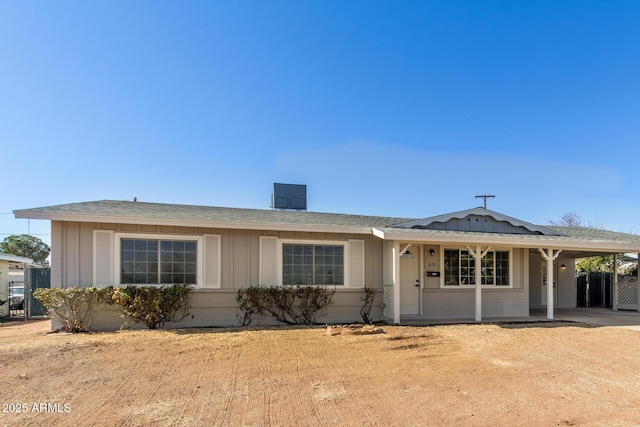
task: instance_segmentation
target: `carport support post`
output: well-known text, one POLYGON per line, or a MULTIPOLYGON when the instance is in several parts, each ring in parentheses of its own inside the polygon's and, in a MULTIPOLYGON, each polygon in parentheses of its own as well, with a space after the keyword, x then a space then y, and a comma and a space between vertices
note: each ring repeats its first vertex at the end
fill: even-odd
POLYGON ((393 282, 393 316, 394 324, 399 325, 401 320, 400 317, 400 252, 400 243, 396 241, 393 248, 392 252, 393 260, 392 268, 393 282))
POLYGON ((547 320, 554 320, 554 312, 553 308, 554 304, 554 292, 553 294, 554 285, 553 264, 561 252, 561 250, 554 251, 552 248, 545 250, 539 247, 539 251, 544 259, 547 261, 547 320))
POLYGON ((638 258, 638 264, 639 268, 637 270, 636 286, 637 292, 637 301, 636 310, 640 312, 640 253, 637 254, 638 258))
POLYGON ((481 282, 482 278, 482 260, 486 255, 490 249, 490 246, 483 252, 480 245, 476 245, 475 250, 474 250, 469 246, 467 246, 467 251, 468 249, 470 255, 474 257, 475 273, 475 322, 482 322, 482 294, 481 292, 482 286, 481 282))
POLYGON ((618 272, 617 274, 618 267, 617 254, 613 254, 613 284, 612 282, 613 289, 613 296, 612 307, 614 311, 617 311, 618 297, 618 272))

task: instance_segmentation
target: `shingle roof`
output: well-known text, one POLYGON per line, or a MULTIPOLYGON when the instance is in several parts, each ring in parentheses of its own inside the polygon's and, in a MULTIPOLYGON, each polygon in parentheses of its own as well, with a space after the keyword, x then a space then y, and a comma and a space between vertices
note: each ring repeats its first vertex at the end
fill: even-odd
POLYGON ((168 204, 126 201, 102 200, 98 201, 75 203, 20 210, 15 211, 16 216, 27 218, 41 217, 45 219, 63 216, 116 217, 158 219, 232 223, 300 225, 314 226, 353 227, 382 227, 410 220, 406 218, 400 218, 313 212, 249 209, 190 205, 168 204))
POLYGON ((271 230, 286 226, 303 229, 329 229, 338 232, 342 229, 357 229, 363 231, 375 229, 390 235, 412 237, 416 238, 443 237, 459 238, 464 237, 477 238, 490 236, 497 239, 526 241, 587 242, 591 243, 604 242, 630 245, 635 249, 640 243, 640 235, 630 234, 587 228, 543 226, 560 234, 560 236, 520 235, 403 228, 398 228, 393 225, 416 221, 416 218, 405 218, 294 211, 267 210, 203 206, 124 201, 104 200, 98 201, 66 204, 14 211, 17 218, 64 220, 73 221, 136 222, 153 221, 157 223, 179 223, 202 224, 202 226, 225 226, 235 228, 268 226, 271 230))

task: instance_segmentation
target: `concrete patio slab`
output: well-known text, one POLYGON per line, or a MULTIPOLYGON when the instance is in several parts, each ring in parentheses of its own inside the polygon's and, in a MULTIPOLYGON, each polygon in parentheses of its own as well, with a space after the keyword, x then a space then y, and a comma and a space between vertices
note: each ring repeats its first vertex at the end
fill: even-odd
MULTIPOLYGON (((597 326, 605 326, 620 327, 640 331, 640 313, 633 311, 614 311, 610 309, 590 308, 577 308, 567 309, 563 308, 554 310, 554 320, 580 323, 597 326)), ((478 323, 472 318, 448 319, 426 319, 418 317, 410 317, 408 316, 401 319, 401 324, 409 326, 413 325, 418 326, 455 324, 474 324, 478 323)), ((548 322, 546 309, 531 309, 529 317, 497 318, 484 318, 481 323, 527 323, 548 322)))

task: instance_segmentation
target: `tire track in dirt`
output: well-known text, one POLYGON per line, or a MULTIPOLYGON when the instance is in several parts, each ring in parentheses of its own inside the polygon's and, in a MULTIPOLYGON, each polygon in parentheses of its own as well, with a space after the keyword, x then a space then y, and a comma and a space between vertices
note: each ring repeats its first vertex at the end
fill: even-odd
MULTIPOLYGON (((266 386, 263 392, 263 406, 262 410, 263 418, 266 422, 266 425, 271 425, 271 421, 277 413, 272 413, 272 406, 271 391, 269 386, 266 386)), ((263 367, 261 370, 262 374, 261 377, 269 380, 271 375, 271 364, 269 354, 269 347, 268 342, 265 335, 262 341, 262 356, 264 363, 263 367)), ((277 419, 273 421, 277 424, 277 419)))
MULTIPOLYGON (((105 398, 93 400, 94 404, 87 410, 79 415, 78 425, 93 425, 91 421, 102 416, 104 408, 111 408, 114 406, 108 403, 113 400, 127 384, 129 384, 134 376, 146 362, 140 360, 128 374, 105 398)), ((110 411, 108 415, 113 415, 110 411)))
MULTIPOLYGON (((196 378, 190 393, 183 404, 182 409, 179 413, 176 418, 172 423, 172 425, 183 425, 183 421, 184 421, 188 411, 194 409, 189 405, 193 401, 197 391, 200 389, 200 384, 204 375, 205 369, 209 362, 210 361, 212 352, 209 351, 199 370, 196 378)), ((208 425, 206 417, 206 413, 201 416, 205 418, 200 421, 199 425, 208 425)), ((192 417, 195 418, 202 418, 200 417, 192 417)))
MULTIPOLYGON (((303 386, 307 393, 302 393, 301 390, 297 390, 291 389, 291 384, 287 384, 290 391, 289 394, 297 400, 294 406, 297 408, 307 408, 310 412, 309 416, 314 420, 321 421, 321 425, 326 425, 328 422, 319 411, 317 403, 315 400, 315 390, 310 386, 308 377, 302 374, 307 372, 302 365, 299 348, 296 345, 296 340, 291 340, 290 342, 292 351, 295 356, 296 364, 295 368, 296 374, 300 381, 299 384, 303 386)), ((306 360, 312 360, 309 356, 306 360)))
MULTIPOLYGON (((230 383, 226 398, 222 406, 222 410, 216 424, 214 425, 225 426, 231 425, 231 421, 233 413, 231 410, 235 395, 238 372, 238 367, 240 363, 240 358, 241 356, 240 351, 236 351, 232 367, 230 373, 230 383)), ((232 352, 232 346, 227 342, 227 351, 232 352)))
POLYGON ((169 373, 173 368, 175 364, 178 359, 178 355, 175 355, 171 360, 160 376, 156 382, 156 387, 152 388, 150 393, 148 393, 146 398, 141 403, 137 405, 138 407, 136 410, 131 412, 125 419, 121 421, 120 426, 127 426, 131 421, 134 426, 145 424, 141 422, 132 422, 134 418, 144 414, 144 410, 153 396, 155 396, 161 388, 161 384, 167 377, 169 373))
MULTIPOLYGON (((357 424, 363 420, 359 418, 366 418, 366 424, 384 423, 384 417, 388 418, 388 422, 394 422, 395 413, 402 413, 404 419, 410 418, 413 425, 447 425, 443 419, 426 405, 422 406, 417 410, 414 406, 406 403, 415 403, 414 399, 407 400, 397 392, 388 393, 388 389, 381 392, 379 386, 370 391, 369 384, 381 384, 388 383, 395 386, 400 379, 399 377, 390 380, 389 375, 381 376, 376 366, 385 365, 391 363, 401 367, 410 361, 411 365, 406 365, 407 369, 413 369, 408 366, 414 366, 415 358, 404 362, 398 353, 388 356, 383 352, 376 355, 372 370, 365 375, 361 371, 362 365, 356 363, 350 367, 349 375, 345 375, 344 371, 331 355, 328 345, 329 341, 323 341, 321 347, 328 362, 343 380, 342 384, 346 386, 355 403, 359 400, 381 402, 385 402, 381 405, 358 406, 359 411, 355 413, 349 412, 350 418, 345 422, 349 424, 357 424), (373 393, 375 397, 370 394, 362 395, 354 391, 369 390, 367 393, 373 393)), ((420 347, 419 337, 410 337, 405 348, 412 349, 420 347)), ((346 337, 352 341, 369 339, 371 337, 354 337, 346 337)), ((415 375, 410 374, 412 379, 406 381, 410 383, 415 382, 415 375)), ((381 336, 375 340, 387 340, 388 338, 381 336)), ((350 347, 357 343, 346 341, 350 347)))
MULTIPOLYGON (((329 351, 326 340, 320 340, 320 347, 323 353, 323 361, 330 364, 334 372, 337 372, 340 379, 340 384, 345 388, 349 395, 351 401, 356 402, 358 399, 358 394, 353 391, 350 378, 346 377, 344 373, 336 363, 335 364, 334 358, 329 351)), ((366 408, 363 413, 352 411, 348 411, 349 418, 342 420, 344 424, 352 425, 360 423, 360 424, 365 423, 370 425, 374 425, 380 421, 370 408, 366 408)), ((364 409, 363 407, 359 407, 359 409, 364 409)))

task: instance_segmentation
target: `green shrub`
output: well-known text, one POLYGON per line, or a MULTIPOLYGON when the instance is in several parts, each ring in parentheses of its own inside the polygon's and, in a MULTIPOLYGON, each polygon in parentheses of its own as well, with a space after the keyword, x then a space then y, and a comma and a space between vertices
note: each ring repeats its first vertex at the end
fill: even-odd
POLYGON ((371 311, 376 294, 376 290, 372 288, 365 287, 363 290, 365 295, 359 299, 364 303, 360 311, 361 316, 365 324, 371 324, 372 320, 370 316, 371 311))
POLYGON ((101 307, 107 298, 107 289, 94 287, 86 288, 70 287, 72 288, 52 288, 48 289, 42 288, 36 289, 33 294, 47 309, 49 316, 60 324, 63 331, 75 333, 80 332, 87 332, 101 307))
POLYGON ((169 286, 132 286, 112 287, 110 294, 112 303, 119 307, 124 315, 132 318, 136 323, 142 322, 150 329, 162 328, 166 322, 180 321, 189 315, 191 286, 186 284, 177 284, 169 286))
POLYGON ((335 290, 316 286, 276 286, 272 287, 260 286, 251 286, 245 289, 240 289, 237 294, 236 300, 243 316, 237 316, 243 326, 251 324, 257 315, 271 315, 278 321, 285 324, 301 324, 310 325, 315 324, 318 314, 331 303, 335 290))

